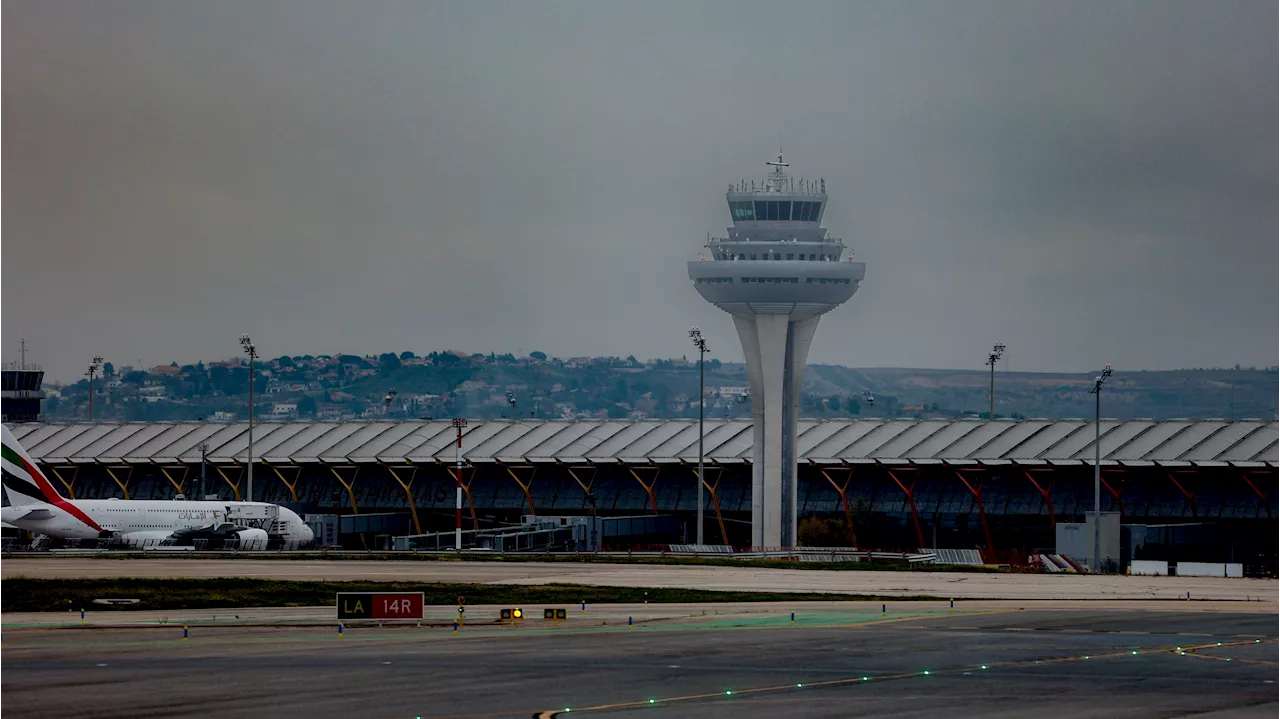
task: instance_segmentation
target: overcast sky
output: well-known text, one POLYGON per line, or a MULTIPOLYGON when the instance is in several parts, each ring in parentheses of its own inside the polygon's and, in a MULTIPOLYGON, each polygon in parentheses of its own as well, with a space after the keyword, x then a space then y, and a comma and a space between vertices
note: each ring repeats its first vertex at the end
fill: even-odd
POLYGON ((688 353, 687 327, 700 324, 716 358, 742 359, 730 317, 700 299, 685 273, 709 233, 722 235, 729 218, 723 194, 731 180, 763 178, 781 135, 795 176, 826 178, 831 200, 824 223, 867 263, 866 279, 852 301, 822 318, 809 361, 850 365, 981 369, 991 343, 1008 344, 1011 370, 1083 371, 1110 361, 1120 370, 1277 363, 1277 7, 1275 2, 949 2, 644 2, 113 1, 95 2, 5 2, 3 22, 3 356, 16 360, 21 336, 53 380, 77 379, 95 352, 122 366, 234 356, 241 332, 252 333, 263 355, 446 350, 666 357, 688 353))

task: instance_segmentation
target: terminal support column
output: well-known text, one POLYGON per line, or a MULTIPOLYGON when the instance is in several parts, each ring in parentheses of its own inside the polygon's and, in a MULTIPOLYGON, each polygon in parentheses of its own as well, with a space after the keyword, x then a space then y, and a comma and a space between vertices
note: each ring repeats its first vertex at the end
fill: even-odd
POLYGON ((764 471, 764 415, 765 401, 761 371, 760 348, 754 315, 735 315, 733 317, 743 350, 752 398, 752 429, 753 435, 751 499, 751 546, 760 547, 765 545, 763 533, 763 514, 765 510, 764 471))

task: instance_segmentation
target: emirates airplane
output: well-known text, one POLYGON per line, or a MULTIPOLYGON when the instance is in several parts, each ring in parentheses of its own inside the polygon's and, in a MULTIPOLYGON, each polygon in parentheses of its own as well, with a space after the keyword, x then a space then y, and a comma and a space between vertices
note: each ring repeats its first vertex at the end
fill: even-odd
POLYGON ((276 514, 271 534, 290 546, 300 546, 314 540, 313 532, 296 513, 284 507, 258 502, 159 500, 75 500, 62 497, 5 425, 3 429, 0 461, 3 471, 3 488, 11 506, 0 508, 0 521, 18 528, 60 539, 112 539, 131 547, 154 545, 190 546, 200 539, 216 541, 225 547, 267 549, 268 532, 260 528, 239 525, 227 520, 247 515, 269 517, 273 509, 276 514))

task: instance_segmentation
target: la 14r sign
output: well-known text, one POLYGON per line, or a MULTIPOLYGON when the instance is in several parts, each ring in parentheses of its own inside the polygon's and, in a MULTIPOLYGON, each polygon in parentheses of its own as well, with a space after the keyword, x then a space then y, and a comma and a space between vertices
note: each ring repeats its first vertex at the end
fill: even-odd
POLYGON ((424 594, 420 593, 337 593, 337 619, 422 619, 424 609, 424 594))

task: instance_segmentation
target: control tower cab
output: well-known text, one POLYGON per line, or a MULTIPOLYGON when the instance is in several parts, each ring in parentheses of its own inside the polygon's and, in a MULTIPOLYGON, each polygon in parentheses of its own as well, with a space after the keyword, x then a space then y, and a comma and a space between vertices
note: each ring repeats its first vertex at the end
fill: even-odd
POLYGON ((821 315, 852 298, 865 274, 865 264, 853 261, 842 239, 830 236, 820 224, 828 202, 825 181, 794 180, 783 170, 789 166, 780 152, 776 161, 765 163, 773 168, 763 183, 743 182, 730 186, 726 198, 733 223, 726 238, 707 238, 706 255, 688 264, 688 273, 701 297, 733 316, 746 360, 753 402, 754 442, 752 501, 752 544, 760 548, 796 545, 796 429, 799 397, 806 356, 821 315))

